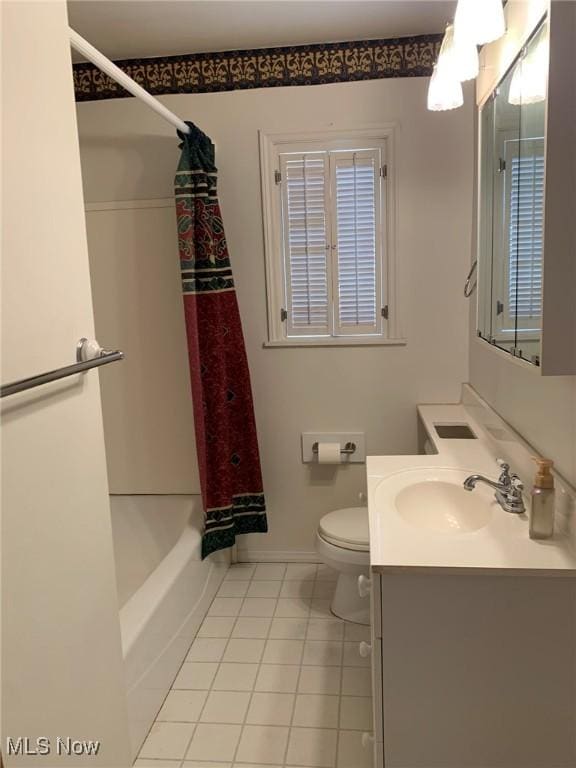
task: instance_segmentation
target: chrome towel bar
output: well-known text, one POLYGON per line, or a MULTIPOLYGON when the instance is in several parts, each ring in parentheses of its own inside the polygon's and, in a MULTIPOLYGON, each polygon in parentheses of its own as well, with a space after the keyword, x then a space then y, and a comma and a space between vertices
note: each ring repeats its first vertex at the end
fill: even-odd
POLYGON ((84 372, 93 368, 102 366, 123 359, 125 354, 119 350, 113 351, 102 350, 98 345, 84 338, 79 340, 76 352, 76 363, 0 386, 0 397, 2 398, 54 381, 84 372), (96 355, 89 359, 88 355, 96 355))
MULTIPOLYGON (((344 447, 340 449, 340 453, 348 455, 355 453, 356 449, 356 444, 353 442, 347 442, 344 447)), ((318 444, 316 441, 312 446, 312 451, 314 454, 318 454, 318 444)))

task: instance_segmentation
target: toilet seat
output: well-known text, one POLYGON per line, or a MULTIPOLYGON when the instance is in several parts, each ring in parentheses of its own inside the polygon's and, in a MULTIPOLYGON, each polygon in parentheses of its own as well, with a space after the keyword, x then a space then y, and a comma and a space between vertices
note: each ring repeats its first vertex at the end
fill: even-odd
POLYGON ((323 540, 336 547, 359 552, 369 552, 369 536, 368 511, 366 507, 356 507, 336 510, 325 515, 320 519, 318 534, 323 540))

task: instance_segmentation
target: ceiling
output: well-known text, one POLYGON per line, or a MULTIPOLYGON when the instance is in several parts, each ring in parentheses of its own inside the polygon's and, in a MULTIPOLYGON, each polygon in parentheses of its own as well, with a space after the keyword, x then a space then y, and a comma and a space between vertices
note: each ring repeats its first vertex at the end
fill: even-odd
POLYGON ((70 26, 111 59, 150 57, 188 53, 268 47, 405 36, 441 32, 454 13, 456 0, 68 0, 70 26))

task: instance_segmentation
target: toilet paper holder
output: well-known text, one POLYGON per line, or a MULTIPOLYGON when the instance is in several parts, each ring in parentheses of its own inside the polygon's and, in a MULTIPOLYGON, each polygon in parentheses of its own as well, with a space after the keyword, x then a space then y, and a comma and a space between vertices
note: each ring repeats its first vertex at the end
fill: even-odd
MULTIPOLYGON (((353 442, 347 442, 344 447, 340 449, 340 453, 348 455, 354 454, 356 451, 356 444, 353 442)), ((314 454, 318 454, 318 442, 314 442, 312 446, 312 451, 314 454)))
POLYGON ((319 446, 323 443, 331 444, 332 455, 336 457, 335 463, 341 463, 345 465, 356 463, 364 463, 366 459, 366 447, 365 434, 361 431, 343 431, 313 431, 301 433, 302 462, 317 465, 319 461, 319 446))

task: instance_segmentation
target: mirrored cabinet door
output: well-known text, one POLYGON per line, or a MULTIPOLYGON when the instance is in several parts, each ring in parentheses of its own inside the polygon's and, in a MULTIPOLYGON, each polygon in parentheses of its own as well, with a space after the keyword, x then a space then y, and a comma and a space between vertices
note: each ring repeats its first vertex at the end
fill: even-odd
POLYGON ((539 361, 542 329, 544 217, 546 88, 548 51, 547 26, 543 25, 527 46, 513 73, 511 88, 511 98, 520 104, 520 132, 518 155, 514 163, 511 174, 512 193, 510 230, 512 239, 510 257, 510 280, 515 294, 516 346, 518 355, 535 363, 539 361))
POLYGON ((539 364, 542 320, 543 229, 545 164, 545 121, 547 70, 547 26, 545 21, 531 39, 507 74, 482 108, 480 117, 479 260, 480 268, 478 310, 478 331, 480 336, 498 347, 535 364, 539 364))

